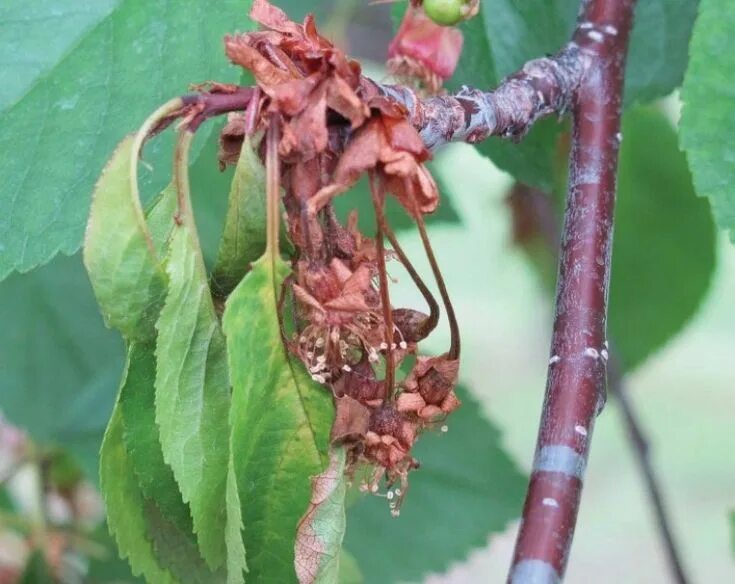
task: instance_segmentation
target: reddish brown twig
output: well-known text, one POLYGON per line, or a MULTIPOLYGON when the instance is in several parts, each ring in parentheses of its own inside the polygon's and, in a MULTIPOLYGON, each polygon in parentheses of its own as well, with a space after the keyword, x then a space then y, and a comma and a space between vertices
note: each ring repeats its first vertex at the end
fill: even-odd
POLYGON ((513 584, 560 582, 566 567, 578 512, 584 474, 594 422, 605 401, 606 361, 608 357, 606 322, 620 121, 625 60, 635 0, 585 0, 574 39, 588 62, 575 96, 573 111, 574 121, 567 204, 561 250, 554 327, 546 393, 533 468, 509 579, 513 584))

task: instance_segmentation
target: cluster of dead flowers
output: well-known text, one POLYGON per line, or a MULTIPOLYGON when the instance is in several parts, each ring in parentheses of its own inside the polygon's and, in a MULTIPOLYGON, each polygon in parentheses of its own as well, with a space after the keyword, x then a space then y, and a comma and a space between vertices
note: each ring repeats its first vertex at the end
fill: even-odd
POLYGON ((384 476, 388 485, 400 482, 399 499, 391 503, 395 515, 406 488, 407 473, 419 465, 410 452, 422 430, 442 425, 445 416, 460 404, 454 392, 458 374, 459 342, 453 314, 424 226, 423 216, 434 211, 440 201, 437 186, 424 164, 431 157, 402 106, 381 95, 374 85, 363 80, 360 66, 318 33, 312 16, 299 24, 290 21, 284 13, 264 0, 254 1, 250 17, 263 26, 260 31, 225 37, 226 52, 231 61, 252 73, 258 86, 245 112, 232 114, 221 136, 220 163, 235 163, 246 134, 264 131, 278 138, 278 149, 264 154, 267 166, 277 169, 289 237, 296 250, 292 274, 284 286, 281 310, 284 339, 290 351, 302 361, 314 379, 334 393, 337 413, 331 439, 349 446, 352 470, 364 462, 376 469, 363 487, 374 492, 384 476), (385 197, 392 194, 415 221, 438 282, 453 333, 450 351, 436 358, 418 355, 417 344, 436 327, 440 308, 397 242, 384 213, 385 197), (355 212, 343 224, 334 211, 332 199, 348 190, 365 173, 369 178, 377 228, 374 240, 359 232, 355 212), (408 308, 391 307, 386 261, 401 261, 429 303, 430 315, 408 308), (391 242, 392 251, 385 249, 384 240, 391 242))

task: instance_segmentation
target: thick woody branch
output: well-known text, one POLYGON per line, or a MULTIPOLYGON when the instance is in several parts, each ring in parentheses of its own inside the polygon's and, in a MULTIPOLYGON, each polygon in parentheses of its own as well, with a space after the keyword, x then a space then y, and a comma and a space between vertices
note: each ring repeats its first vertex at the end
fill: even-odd
POLYGON ((556 309, 546 393, 533 468, 509 579, 512 584, 550 584, 560 582, 565 572, 575 528, 594 423, 605 402, 606 364, 609 349, 606 339, 607 306, 611 259, 613 220, 625 60, 635 0, 583 0, 581 15, 573 41, 590 60, 576 93, 573 108, 573 134, 568 191, 557 286, 556 309))
MULTIPOLYGON (((616 352, 614 340, 610 344, 608 366, 608 385, 609 393, 616 402, 623 414, 622 418, 634 457, 641 473, 654 514, 655 524, 661 538, 661 542, 665 550, 671 575, 678 584, 687 584, 687 578, 682 559, 668 513, 663 492, 663 481, 657 475, 650 453, 650 445, 642 422, 629 395, 616 352)), ((552 196, 547 193, 518 183, 512 190, 508 198, 508 203, 513 212, 514 242, 523 247, 538 241, 542 249, 549 254, 548 259, 556 263, 561 236, 557 214, 552 196)), ((534 245, 528 248, 539 251, 534 245)))

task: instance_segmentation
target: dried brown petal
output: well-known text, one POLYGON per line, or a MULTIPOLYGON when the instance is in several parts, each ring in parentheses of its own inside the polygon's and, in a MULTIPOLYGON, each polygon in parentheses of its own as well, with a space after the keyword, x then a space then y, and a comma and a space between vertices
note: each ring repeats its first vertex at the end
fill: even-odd
POLYGON ((426 406, 426 403, 419 393, 402 392, 398 397, 396 401, 396 410, 403 413, 410 412, 418 412, 426 406))
POLYGON ((440 405, 457 384, 459 361, 450 359, 445 355, 438 357, 419 357, 414 368, 404 382, 404 386, 407 391, 420 393, 427 404, 440 405))
POLYGON ((364 356, 356 365, 352 365, 349 371, 344 371, 341 376, 337 379, 333 385, 333 390, 337 396, 348 395, 364 404, 374 400, 383 401, 385 394, 385 383, 376 379, 375 373, 366 356, 364 356))
POLYGON ((225 51, 227 56, 233 63, 251 71, 259 85, 265 88, 287 82, 292 79, 292 75, 288 72, 281 69, 274 65, 259 52, 248 44, 247 35, 239 35, 231 36, 229 35, 225 37, 225 51))
POLYGON ((331 432, 331 438, 332 442, 354 441, 365 437, 369 427, 370 413, 369 409, 356 400, 347 395, 335 400, 336 404, 336 414, 334 423, 331 432))

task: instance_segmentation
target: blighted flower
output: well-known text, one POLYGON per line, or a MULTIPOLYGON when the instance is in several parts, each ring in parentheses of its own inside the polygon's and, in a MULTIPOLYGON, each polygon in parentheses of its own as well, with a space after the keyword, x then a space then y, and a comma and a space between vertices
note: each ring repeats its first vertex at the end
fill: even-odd
POLYGON ((463 34, 459 29, 438 24, 427 16, 423 8, 409 5, 399 28, 388 49, 388 67, 392 74, 404 81, 414 81, 429 94, 438 93, 445 81, 453 75, 459 61, 463 45, 463 34))
MULTIPOLYGON (((287 348, 303 363, 312 379, 333 393, 336 413, 331 440, 348 447, 350 468, 366 462, 375 468, 369 491, 376 490, 378 481, 400 484, 400 495, 389 503, 395 515, 406 491, 409 471, 419 466, 411 451, 420 434, 460 404, 454 393, 458 367, 458 345, 453 339, 451 352, 441 357, 418 356, 403 380, 396 371, 418 352, 417 344, 435 328, 440 310, 393 235, 382 210, 386 194, 392 194, 415 221, 423 240, 427 239, 422 216, 433 212, 439 204, 439 191, 425 164, 432 156, 410 122, 406 108, 380 93, 373 84, 363 82, 359 65, 318 33, 313 17, 307 16, 302 25, 290 21, 283 12, 265 0, 254 0, 250 16, 264 29, 225 38, 225 49, 230 60, 252 72, 258 88, 245 112, 231 115, 220 137, 220 164, 235 164, 245 136, 256 131, 270 132, 267 167, 279 169, 274 192, 281 188, 286 227, 294 251, 291 276, 286 280, 280 309, 287 348), (345 223, 336 214, 332 201, 367 174, 378 228, 374 238, 365 236, 358 227, 356 212, 350 213, 345 223), (430 316, 412 308, 396 308, 391 305, 386 261, 402 262, 430 305, 430 316), (384 236, 394 248, 385 248, 384 236)), ((456 325, 442 282, 440 287, 451 325, 456 325)), ((439 272, 434 258, 426 247, 435 277, 439 272)), ((448 74, 451 63, 442 62, 441 74, 448 74)), ((455 34, 451 49, 458 53, 455 34)))

